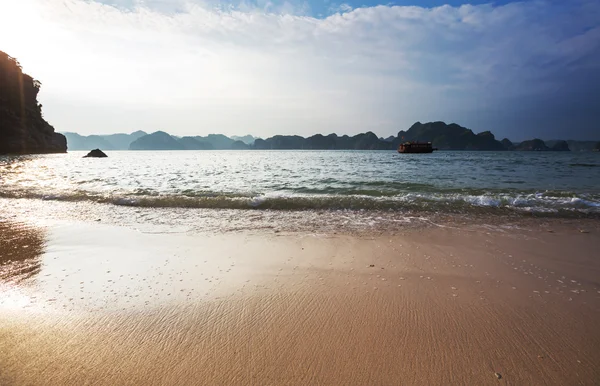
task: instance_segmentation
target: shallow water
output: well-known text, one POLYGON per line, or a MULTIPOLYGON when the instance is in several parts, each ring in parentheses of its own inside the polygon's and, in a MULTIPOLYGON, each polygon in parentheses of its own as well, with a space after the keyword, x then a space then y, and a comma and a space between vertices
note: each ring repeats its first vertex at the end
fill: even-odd
POLYGON ((324 210, 336 209, 414 211, 465 213, 484 210, 493 213, 518 212, 564 215, 594 215, 600 213, 600 153, 514 152, 439 152, 432 154, 400 154, 390 151, 159 151, 155 152, 111 152, 107 159, 83 159, 84 152, 54 155, 0 157, 0 196, 71 201, 90 201, 129 206, 194 208, 324 210))

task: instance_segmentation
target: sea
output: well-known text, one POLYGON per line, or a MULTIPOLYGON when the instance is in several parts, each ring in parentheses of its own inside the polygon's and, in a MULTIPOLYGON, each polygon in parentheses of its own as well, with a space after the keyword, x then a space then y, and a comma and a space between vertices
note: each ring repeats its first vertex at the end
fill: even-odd
POLYGON ((112 151, 107 159, 83 158, 84 152, 73 151, 66 154, 11 156, 0 156, 0 208, 15 214, 47 212, 48 216, 72 216, 98 220, 109 218, 116 222, 129 221, 162 223, 168 230, 182 227, 242 229, 258 227, 289 228, 331 224, 332 229, 339 226, 376 227, 382 224, 438 215, 554 217, 578 218, 585 217, 600 218, 600 153, 584 152, 509 152, 439 151, 432 154, 400 154, 394 151, 340 151, 271 150, 261 151, 112 151))

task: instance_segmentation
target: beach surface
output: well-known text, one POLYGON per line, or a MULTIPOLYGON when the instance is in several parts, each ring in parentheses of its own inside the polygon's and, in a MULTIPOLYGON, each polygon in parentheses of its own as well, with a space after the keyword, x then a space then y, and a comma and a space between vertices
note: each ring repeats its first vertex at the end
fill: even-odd
POLYGON ((445 385, 449 384, 508 385, 594 385, 600 377, 600 225, 597 220, 544 220, 500 225, 440 223, 376 233, 328 232, 281 232, 274 230, 197 233, 144 229, 98 222, 56 219, 32 222, 6 217, 0 224, 0 375, 1 385, 195 385, 242 384, 265 385, 300 384, 323 385, 445 385))

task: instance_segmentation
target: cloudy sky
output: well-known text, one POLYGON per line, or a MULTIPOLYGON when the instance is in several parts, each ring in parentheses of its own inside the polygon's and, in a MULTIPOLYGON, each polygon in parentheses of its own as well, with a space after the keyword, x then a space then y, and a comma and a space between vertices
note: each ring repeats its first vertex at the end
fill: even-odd
POLYGON ((498 136, 519 140, 534 137, 547 138, 600 139, 600 0, 541 0, 517 2, 410 0, 391 2, 364 1, 232 0, 0 0, 0 49, 19 59, 25 71, 43 82, 40 98, 46 118, 60 131, 75 131, 83 134, 164 130, 178 135, 220 133, 231 135, 252 134, 265 137, 276 134, 355 133, 371 130, 381 136, 392 135, 416 122, 439 120, 458 123, 477 132, 490 130, 498 136))

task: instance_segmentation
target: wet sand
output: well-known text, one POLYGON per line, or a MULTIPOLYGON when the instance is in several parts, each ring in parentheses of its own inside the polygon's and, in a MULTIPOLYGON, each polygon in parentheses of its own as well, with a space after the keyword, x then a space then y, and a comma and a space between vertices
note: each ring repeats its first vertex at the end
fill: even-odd
POLYGON ((517 227, 437 226, 371 235, 252 232, 200 235, 154 233, 98 223, 58 221, 46 224, 0 223, 0 385, 130 384, 134 385, 241 384, 408 385, 485 384, 542 385, 598 384, 600 372, 600 229, 596 221, 547 221, 542 225, 517 227))

